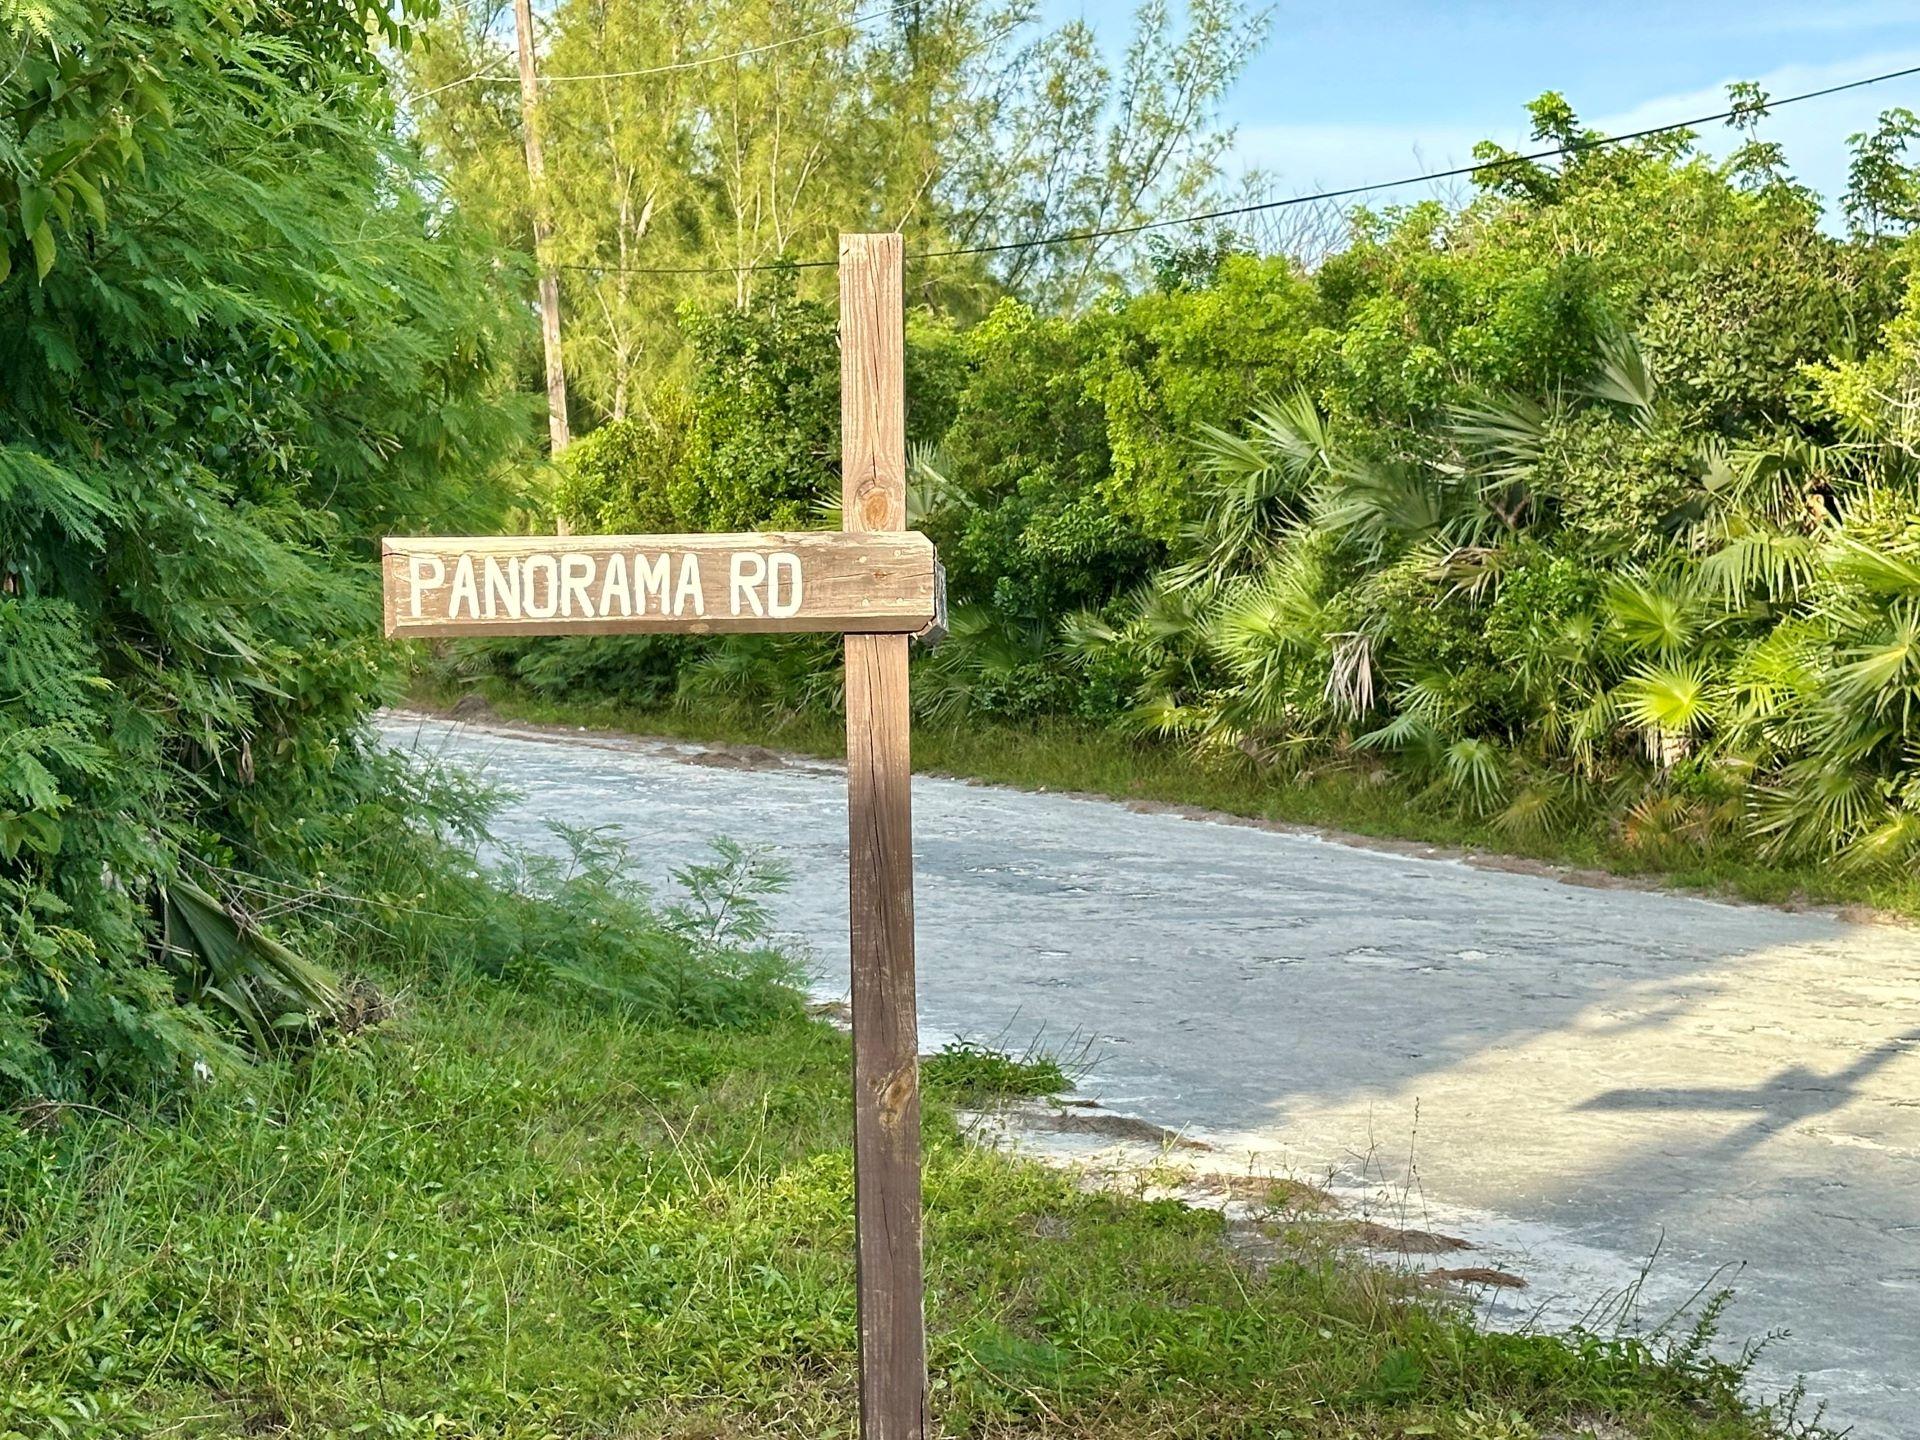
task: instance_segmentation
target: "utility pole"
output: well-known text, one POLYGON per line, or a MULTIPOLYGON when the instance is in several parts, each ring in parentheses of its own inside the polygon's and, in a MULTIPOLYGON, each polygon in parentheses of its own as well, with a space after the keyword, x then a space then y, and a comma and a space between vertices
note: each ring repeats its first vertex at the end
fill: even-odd
POLYGON ((525 153, 533 202, 533 227, 539 275, 539 292, 548 400, 551 456, 558 458, 570 444, 566 386, 562 353, 557 273, 552 254, 552 224, 537 115, 538 95, 531 0, 514 0, 525 153))

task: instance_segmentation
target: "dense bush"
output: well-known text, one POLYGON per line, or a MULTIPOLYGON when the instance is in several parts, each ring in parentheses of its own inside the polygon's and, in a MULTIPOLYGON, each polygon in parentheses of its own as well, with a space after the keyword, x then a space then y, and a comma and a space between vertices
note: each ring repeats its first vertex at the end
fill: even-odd
MULTIPOLYGON (((745 308, 682 306, 678 320, 687 360, 684 374, 665 379, 648 394, 644 410, 606 422, 579 440, 563 456, 554 502, 560 513, 588 533, 655 533, 820 527, 837 521, 840 433, 838 332, 835 311, 820 302, 795 298, 792 282, 775 280, 745 308)), ((910 328, 907 358, 910 440, 923 444, 939 439, 952 417, 965 367, 964 345, 944 323, 920 314, 910 328)))
MULTIPOLYGON (((1581 815, 1616 814, 1627 843, 1661 859, 1737 844, 1769 856, 1888 868, 1920 856, 1920 628, 1920 479, 1909 440, 1919 379, 1910 308, 1894 298, 1916 252, 1864 234, 1844 243, 1820 234, 1818 205, 1776 173, 1756 176, 1746 158, 1715 169, 1668 141, 1590 152, 1555 174, 1516 165, 1460 213, 1425 205, 1374 222, 1316 277, 1345 315, 1289 401, 1262 403, 1245 429, 1203 435, 1197 552, 1071 629, 1072 649, 1088 664, 1136 663, 1134 720, 1200 746, 1293 766, 1374 765, 1382 755, 1443 798, 1516 834, 1553 829, 1581 815), (1193 607, 1171 631, 1161 624, 1175 595, 1193 607)), ((1571 116, 1542 102, 1539 138, 1568 138, 1571 116)))
MULTIPOLYGON (((1849 239, 1822 229, 1822 210, 1757 133, 1763 97, 1739 87, 1741 146, 1716 166, 1683 134, 1584 149, 1551 168, 1497 151, 1475 199, 1354 215, 1348 243, 1315 267, 1203 245, 1167 258, 1155 287, 1058 317, 1009 301, 942 347, 938 443, 918 453, 912 510, 941 546, 955 599, 951 640, 922 665, 915 691, 928 714, 1087 717, 1293 772, 1388 765, 1435 796, 1518 833, 1608 817, 1652 856, 1731 845, 1873 867, 1920 854, 1920 646, 1914 413, 1920 408, 1920 313, 1910 292, 1914 176, 1902 153, 1916 126, 1899 111, 1857 142, 1849 239)), ((793 646, 706 645, 682 652, 674 693, 789 712, 833 691, 793 646)), ((769 403, 762 374, 708 366, 687 430, 694 440, 742 409, 790 416, 796 395, 826 411, 831 388, 802 365, 769 403)), ((1533 105, 1536 139, 1566 145, 1593 139, 1557 95, 1533 105)), ((759 488, 762 519, 801 505, 803 482, 759 488)), ((777 461, 778 447, 729 420, 745 455, 777 461)))
POLYGON ((360 818, 393 784, 360 723, 388 682, 377 622, 376 536, 396 528, 449 523, 514 451, 523 422, 494 361, 522 320, 498 307, 492 257, 429 206, 393 126, 372 47, 407 14, 342 2, 281 11, 213 0, 156 8, 105 2, 13 13, 0 80, 0 218, 11 241, 0 301, 0 795, 0 1095, 161 1080, 310 1025, 334 998, 326 972, 278 942, 303 936, 308 895, 352 878, 360 818))

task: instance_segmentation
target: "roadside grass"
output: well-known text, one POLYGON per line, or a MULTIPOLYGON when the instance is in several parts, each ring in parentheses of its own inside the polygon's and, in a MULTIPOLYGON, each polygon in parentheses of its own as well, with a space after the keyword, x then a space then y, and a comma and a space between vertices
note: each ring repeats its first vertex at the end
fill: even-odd
POLYGON ((1039 1098, 1061 1094, 1072 1088, 1072 1082, 1059 1059, 1037 1048, 1017 1056, 971 1040, 956 1040, 943 1045, 940 1050, 922 1060, 922 1080, 928 1090, 957 1107, 970 1108, 1011 1100, 1039 1098))
MULTIPOLYGON (((1092 794, 1120 800, 1176 805, 1380 840, 1410 841, 1479 853, 1608 872, 1644 883, 1780 905, 1857 905, 1907 919, 1920 919, 1920 873, 1848 874, 1823 865, 1772 865, 1741 849, 1679 850, 1656 857, 1634 851, 1604 822, 1527 836, 1503 832, 1388 776, 1334 770, 1295 780, 1264 773, 1249 763, 1206 762, 1176 747, 1129 739, 1092 727, 1058 721, 1025 726, 917 721, 912 744, 915 770, 1031 789, 1092 794)), ((423 675, 414 682, 413 703, 443 711, 475 687, 498 716, 533 723, 579 726, 679 739, 768 745, 832 759, 844 756, 844 734, 836 721, 809 714, 780 719, 745 710, 628 705, 600 698, 549 699, 493 677, 473 686, 451 687, 423 675)))
MULTIPOLYGON (((0 1129, 0 1436, 92 1440, 128 1436, 652 1437, 845 1436, 853 1434, 855 1347, 847 1038, 793 1014, 726 1029, 660 1025, 585 991, 526 986, 454 972, 430 980, 386 978, 394 1015, 380 1026, 201 1092, 175 1114, 116 1118, 77 1107, 0 1129)), ((926 1182, 933 1401, 943 1435, 1091 1440, 1325 1440, 1417 1435, 1469 1440, 1587 1435, 1755 1440, 1791 1429, 1736 1399, 1738 1373, 1683 1337, 1670 1349, 1623 1338, 1493 1334, 1407 1280, 1295 1239, 1251 1257, 1219 1214, 1082 1192, 1056 1172, 963 1143, 940 1085, 929 1091, 926 1182)))

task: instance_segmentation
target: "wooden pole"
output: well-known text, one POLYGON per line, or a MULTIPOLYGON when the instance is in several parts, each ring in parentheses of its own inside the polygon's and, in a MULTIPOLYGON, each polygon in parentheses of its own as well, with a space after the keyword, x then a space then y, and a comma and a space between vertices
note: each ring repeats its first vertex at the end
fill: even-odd
MULTIPOLYGON (((920 1118, 912 888, 907 635, 850 633, 846 638, 851 969, 861 1440, 924 1440, 927 1431, 920 1190, 920 1118)), ((902 530, 906 527, 902 236, 892 233, 840 237, 843 464, 843 529, 854 531, 902 530)))
MULTIPOLYGON (((552 223, 538 120, 538 85, 536 72, 531 0, 514 0, 525 154, 533 205, 533 227, 539 275, 539 293, 549 411, 550 454, 557 459, 570 444, 566 385, 561 347, 561 328, 557 273, 552 254, 552 223)), ((567 532, 563 521, 560 533, 567 532)))

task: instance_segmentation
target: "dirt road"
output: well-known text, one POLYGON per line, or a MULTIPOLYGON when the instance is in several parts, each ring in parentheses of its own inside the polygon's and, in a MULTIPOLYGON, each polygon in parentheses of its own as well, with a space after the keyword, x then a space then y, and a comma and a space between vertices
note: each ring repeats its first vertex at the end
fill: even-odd
MULTIPOLYGON (((1766 1353, 1757 1386, 1773 1390, 1798 1375, 1858 1437, 1920 1437, 1920 931, 1560 881, 1066 797, 920 778, 915 789, 922 1025, 930 1042, 961 1033, 1019 1049, 1041 1032, 1057 1049, 1089 1048, 1084 1088, 1112 1107, 1321 1179, 1383 1211, 1473 1240, 1485 1263, 1526 1276, 1530 1288, 1488 1301, 1502 1321, 1572 1322, 1600 1295, 1621 1295, 1646 1268, 1638 1312, 1643 1325, 1723 1283, 1737 1291, 1723 1328, 1734 1341, 1786 1329, 1766 1353)), ((648 878, 662 883, 718 833, 776 848, 797 873, 780 921, 809 947, 824 992, 844 992, 846 850, 841 776, 832 765, 709 753, 688 745, 516 733, 395 717, 390 738, 468 761, 523 794, 499 823, 501 840, 551 845, 543 819, 621 826, 648 878)))

